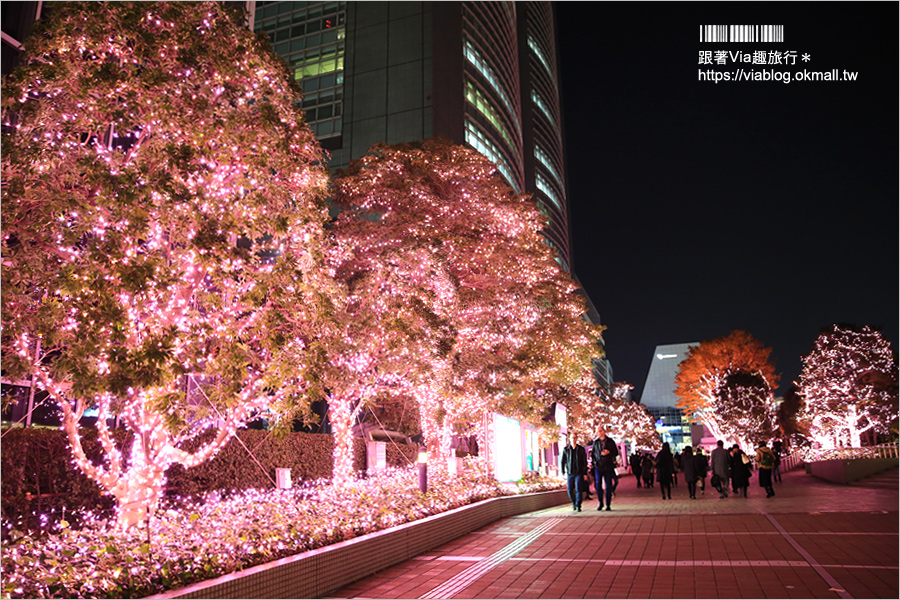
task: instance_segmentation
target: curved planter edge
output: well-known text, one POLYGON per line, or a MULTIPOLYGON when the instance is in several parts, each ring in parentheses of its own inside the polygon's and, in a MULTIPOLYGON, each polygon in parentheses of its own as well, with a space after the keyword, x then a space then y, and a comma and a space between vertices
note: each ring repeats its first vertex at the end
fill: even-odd
POLYGON ((227 575, 148 597, 154 599, 197 598, 245 599, 260 598, 313 598, 320 597, 360 579, 407 560, 502 518, 544 509, 569 502, 566 489, 531 494, 492 498, 390 528, 231 573, 227 575))

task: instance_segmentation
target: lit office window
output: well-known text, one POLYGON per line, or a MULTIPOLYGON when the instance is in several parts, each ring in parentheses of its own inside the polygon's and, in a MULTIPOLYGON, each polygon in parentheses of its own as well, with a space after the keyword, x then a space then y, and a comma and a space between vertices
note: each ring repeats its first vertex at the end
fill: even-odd
POLYGON ((513 171, 508 162, 503 156, 501 152, 478 128, 477 124, 473 121, 467 118, 466 123, 465 142, 496 164, 498 169, 517 194, 521 194, 521 191, 513 175, 513 171))
POLYGON ((530 34, 528 37, 528 44, 530 49, 534 52, 538 59, 545 68, 550 76, 553 77, 553 73, 549 63, 542 50, 534 38, 530 34))
POLYGON ((512 116, 516 121, 516 125, 519 126, 518 119, 518 115, 498 78, 491 67, 487 64, 469 40, 465 40, 465 44, 464 53, 467 60, 482 74, 504 103, 512 116))
POLYGON ((535 156, 540 163, 547 169, 550 174, 554 177, 561 187, 564 187, 562 179, 548 154, 543 149, 539 144, 535 144, 535 156))
POLYGON ((544 115, 545 115, 552 126, 556 127, 556 123, 549 110, 547 106, 541 97, 536 90, 531 90, 531 98, 534 103, 544 115))
POLYGON ((563 210, 562 203, 548 182, 540 173, 536 173, 536 185, 539 190, 544 193, 547 197, 559 210, 563 210))
POLYGON ((313 132, 320 138, 339 134, 342 129, 342 104, 346 8, 346 2, 316 3, 276 2, 257 7, 255 30, 264 32, 270 37, 275 51, 287 61, 296 79, 300 81, 303 91, 302 108, 313 132))
POLYGON ((504 125, 499 115, 493 106, 489 101, 471 82, 466 82, 466 100, 476 108, 494 127, 502 136, 509 146, 510 150, 514 151, 516 147, 507 129, 504 125))

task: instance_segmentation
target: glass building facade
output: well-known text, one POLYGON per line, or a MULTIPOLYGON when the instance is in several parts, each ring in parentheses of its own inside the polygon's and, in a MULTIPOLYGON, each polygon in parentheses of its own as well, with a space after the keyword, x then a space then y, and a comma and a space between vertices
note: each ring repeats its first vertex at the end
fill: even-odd
POLYGON ((678 366, 687 356, 690 346, 695 346, 699 343, 684 343, 657 346, 654 353, 642 393, 641 402, 646 406, 648 411, 656 420, 657 430, 664 442, 669 442, 673 451, 680 451, 686 445, 692 445, 691 417, 683 413, 677 406, 676 384, 675 379, 678 373, 678 366))
POLYGON ((303 109, 314 132, 331 155, 330 166, 338 170, 363 155, 376 143, 396 144, 441 136, 475 149, 497 165, 498 172, 517 193, 531 194, 549 222, 544 237, 558 251, 564 268, 571 271, 571 256, 553 11, 551 2, 257 2, 251 2, 253 29, 268 36, 276 52, 285 58, 304 91, 303 109))

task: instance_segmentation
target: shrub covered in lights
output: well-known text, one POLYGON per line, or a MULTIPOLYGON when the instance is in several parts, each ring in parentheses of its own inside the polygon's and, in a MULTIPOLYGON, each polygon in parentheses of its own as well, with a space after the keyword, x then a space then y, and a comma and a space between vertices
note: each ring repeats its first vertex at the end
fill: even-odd
POLYGON ((59 404, 77 465, 117 500, 121 527, 140 522, 158 501, 165 469, 173 464, 196 465, 211 457, 256 409, 293 410, 321 394, 316 373, 325 359, 318 340, 327 329, 333 289, 324 267, 325 177, 322 153, 297 106, 299 91, 279 58, 262 48, 252 33, 216 2, 58 3, 27 40, 24 64, 3 81, 2 196, 2 314, 4 369, 13 377, 31 375, 59 404), (99 408, 98 429, 106 460, 99 464, 88 461, 81 446, 77 421, 90 406, 99 408), (105 418, 114 413, 135 433, 127 461, 113 443, 105 418), (191 453, 181 449, 184 441, 213 426, 218 430, 213 439, 191 453))
POLYGON ((479 468, 480 462, 470 459, 463 475, 454 478, 438 466, 429 470, 429 493, 419 493, 416 468, 398 469, 347 484, 338 493, 330 482, 314 482, 292 490, 248 491, 225 498, 211 494, 202 502, 173 509, 161 508, 145 529, 122 530, 111 527, 105 520, 81 519, 88 524, 80 530, 65 527, 44 538, 21 537, 4 544, 2 560, 4 598, 142 597, 390 527, 492 497, 559 488, 559 481, 534 478, 519 484, 501 484, 479 468))

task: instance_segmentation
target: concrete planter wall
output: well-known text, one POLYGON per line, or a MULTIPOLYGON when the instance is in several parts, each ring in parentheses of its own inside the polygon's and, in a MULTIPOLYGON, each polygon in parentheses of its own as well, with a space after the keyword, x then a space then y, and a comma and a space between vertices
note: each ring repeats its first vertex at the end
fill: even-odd
POLYGON ((409 523, 282 559, 151 597, 160 599, 191 598, 251 599, 258 598, 314 598, 322 596, 376 572, 407 560, 502 518, 552 507, 569 502, 565 489, 534 494, 494 498, 409 523))
POLYGON ((898 458, 871 458, 849 459, 838 459, 819 461, 807 463, 807 473, 822 479, 842 484, 846 484, 881 472, 890 468, 898 466, 898 458))

